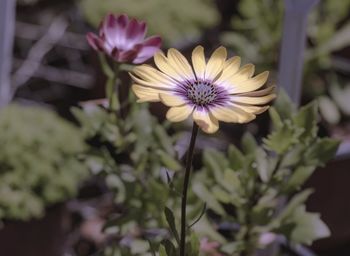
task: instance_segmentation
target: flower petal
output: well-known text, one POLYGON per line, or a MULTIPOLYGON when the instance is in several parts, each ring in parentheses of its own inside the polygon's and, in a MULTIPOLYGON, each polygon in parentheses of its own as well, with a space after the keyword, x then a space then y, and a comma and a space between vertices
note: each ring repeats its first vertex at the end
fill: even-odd
POLYGON ((225 48, 221 46, 214 51, 209 60, 206 66, 205 77, 207 79, 214 81, 217 76, 222 72, 223 68, 223 66, 226 60, 227 54, 226 48, 225 48))
POLYGON ((186 104, 186 101, 180 96, 173 94, 175 93, 170 93, 162 92, 164 93, 160 93, 159 97, 163 104, 170 107, 174 107, 186 104))
POLYGON ((219 106, 211 108, 211 112, 214 116, 216 118, 221 121, 233 123, 245 123, 255 119, 256 116, 241 109, 234 106, 229 105, 227 106, 219 106))
POLYGON ((269 86, 269 87, 255 91, 248 92, 239 94, 239 96, 258 97, 264 96, 268 94, 272 94, 275 88, 275 86, 269 86))
POLYGON ((179 122, 184 120, 188 118, 188 117, 192 112, 194 108, 192 105, 192 107, 187 104, 185 104, 185 105, 177 107, 171 107, 168 111, 166 115, 166 117, 169 121, 174 122, 179 122))
POLYGON ((185 77, 180 74, 168 63, 168 59, 167 58, 163 53, 159 51, 154 56, 154 60, 157 67, 164 73, 168 75, 176 80, 180 82, 187 78, 185 78, 185 77))
POLYGON ((204 53, 204 49, 202 46, 198 46, 193 50, 192 55, 192 63, 196 77, 199 79, 203 79, 204 81, 205 77, 206 63, 204 53))
POLYGON ((252 97, 235 95, 231 96, 231 99, 233 103, 239 103, 255 105, 261 105, 266 104, 273 100, 276 96, 275 94, 270 94, 260 97, 252 97))
POLYGON ((225 62, 221 76, 218 78, 217 83, 220 84, 227 81, 230 77, 236 73, 239 69, 241 61, 241 58, 237 56, 236 56, 229 59, 225 62))
POLYGON ((255 66, 252 64, 246 64, 235 74, 231 77, 231 81, 237 82, 244 81, 252 77, 254 73, 255 69, 255 66))
POLYGON ((177 72, 179 74, 183 74, 184 78, 185 76, 187 80, 194 80, 195 78, 191 67, 186 58, 177 50, 173 48, 172 48, 168 50, 168 54, 167 55, 169 63, 177 72))
POLYGON ((142 46, 140 45, 135 45, 132 49, 124 51, 121 51, 118 58, 120 62, 132 62, 138 54, 142 46))
POLYGON ((147 87, 142 86, 137 84, 133 84, 131 88, 132 88, 132 90, 139 99, 138 102, 156 102, 160 101, 159 94, 159 90, 147 87))
POLYGON ((194 110, 193 114, 193 118, 196 123, 204 132, 209 133, 214 133, 218 130, 219 126, 218 120, 204 108, 198 108, 198 107, 194 110))
POLYGON ((153 57, 156 52, 160 49, 162 41, 160 37, 158 36, 154 36, 147 38, 142 44, 142 48, 139 52, 136 58, 133 62, 135 64, 143 63, 144 62, 150 58, 153 57))
POLYGON ((130 41, 134 43, 140 43, 140 41, 144 38, 146 30, 146 23, 144 22, 140 22, 140 23, 135 19, 131 19, 126 29, 126 38, 130 41))
POLYGON ((172 91, 173 91, 171 87, 167 87, 164 85, 160 83, 147 81, 140 78, 131 73, 129 74, 134 81, 135 82, 140 85, 144 87, 145 87, 158 90, 163 92, 172 91))
POLYGON ((260 114, 266 111, 269 107, 270 106, 260 106, 246 105, 244 104, 230 103, 234 106, 246 112, 253 114, 260 114))
POLYGON ((101 38, 100 38, 96 35, 90 32, 88 34, 87 32, 86 38, 90 46, 95 50, 104 51, 104 44, 101 38))
POLYGON ((126 42, 125 40, 126 28, 129 21, 128 16, 124 14, 117 17, 116 17, 112 14, 108 14, 104 20, 103 24, 103 28, 104 34, 108 43, 113 47, 116 47, 124 49, 127 48, 125 44, 126 42))
POLYGON ((134 80, 138 83, 139 83, 143 84, 147 86, 168 89, 174 88, 177 82, 163 73, 152 67, 147 65, 142 65, 134 68, 131 74, 130 74, 134 80))
POLYGON ((237 82, 231 85, 229 81, 223 84, 227 84, 226 87, 230 94, 244 93, 248 93, 254 91, 255 91, 263 86, 266 82, 268 78, 269 72, 266 71, 258 75, 253 78, 241 82, 237 82))

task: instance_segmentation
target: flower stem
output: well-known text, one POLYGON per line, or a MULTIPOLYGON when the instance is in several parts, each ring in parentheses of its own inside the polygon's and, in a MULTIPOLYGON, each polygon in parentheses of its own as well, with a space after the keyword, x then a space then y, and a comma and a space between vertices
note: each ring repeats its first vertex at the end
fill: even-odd
POLYGON ((192 133, 188 150, 187 154, 186 163, 185 175, 183 185, 182 197, 181 212, 181 224, 180 245, 180 256, 185 256, 186 234, 186 217, 187 195, 190 178, 190 175, 192 166, 192 162, 194 153, 194 148, 198 131, 198 125, 194 122, 193 124, 192 133))

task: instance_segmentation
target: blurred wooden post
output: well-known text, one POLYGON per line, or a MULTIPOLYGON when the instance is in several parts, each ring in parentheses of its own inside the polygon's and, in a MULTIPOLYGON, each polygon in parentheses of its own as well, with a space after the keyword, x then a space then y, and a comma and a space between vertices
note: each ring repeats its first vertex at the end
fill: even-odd
POLYGON ((304 57, 305 44, 306 44, 307 21, 308 15, 314 5, 315 6, 320 0, 285 0, 285 10, 284 19, 283 34, 279 64, 278 83, 284 89, 294 102, 298 105, 300 104, 302 84, 302 80, 304 57))
POLYGON ((7 105, 11 99, 11 88, 10 77, 12 65, 12 56, 14 35, 15 23, 15 10, 16 0, 0 0, 0 107, 7 105))

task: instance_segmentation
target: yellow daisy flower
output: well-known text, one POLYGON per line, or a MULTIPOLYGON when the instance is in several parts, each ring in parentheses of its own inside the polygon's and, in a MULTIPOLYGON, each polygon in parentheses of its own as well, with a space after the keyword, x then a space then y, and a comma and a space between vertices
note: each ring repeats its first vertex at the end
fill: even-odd
POLYGON ((204 47, 198 46, 192 51, 192 67, 185 57, 176 49, 169 49, 166 56, 161 52, 154 54, 154 60, 157 68, 147 65, 137 66, 130 75, 135 80, 132 89, 139 99, 138 102, 156 102, 160 101, 170 108, 166 115, 167 119, 173 122, 180 122, 192 115, 193 119, 204 132, 209 133, 213 133, 217 131, 219 127, 218 120, 233 123, 245 123, 254 119, 256 115, 261 113, 268 109, 268 103, 275 98, 274 90, 273 86, 261 89, 267 80, 268 76, 267 71, 253 77, 254 71, 254 65, 248 64, 240 68, 240 57, 233 57, 227 60, 227 50, 223 47, 217 48, 206 63, 204 53, 204 47))

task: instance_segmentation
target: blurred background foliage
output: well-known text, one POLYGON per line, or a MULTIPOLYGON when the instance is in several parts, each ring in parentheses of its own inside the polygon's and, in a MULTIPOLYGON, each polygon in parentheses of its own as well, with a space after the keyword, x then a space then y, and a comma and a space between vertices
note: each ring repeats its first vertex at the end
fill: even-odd
POLYGON ((78 129, 52 112, 38 107, 20 106, 14 104, 0 110, 0 191, 0 220, 27 220, 44 216, 46 208, 54 204, 66 201, 76 195, 80 183, 88 174, 86 166, 76 157, 85 151, 85 145, 78 129))
MULTIPOLYGON (((320 102, 322 115, 329 124, 336 124, 340 122, 343 115, 348 120, 348 114, 343 111, 344 101, 339 99, 334 93, 333 87, 338 88, 335 90, 347 90, 348 85, 344 83, 339 86, 340 81, 333 78, 339 76, 341 76, 345 71, 348 75, 350 71, 344 63, 344 59, 339 59, 339 52, 350 45, 350 24, 347 20, 349 12, 350 4, 349 0, 340 1, 322 0, 312 11, 308 21, 307 35, 308 39, 305 57, 304 76, 303 80, 304 100, 315 99, 322 95, 320 102)), ((245 56, 246 62, 256 63, 258 71, 269 70, 277 71, 277 66, 279 59, 279 48, 282 35, 283 26, 284 2, 279 0, 247 0, 238 2, 238 15, 232 16, 230 30, 223 33, 221 37, 222 43, 230 47, 234 53, 241 56, 245 56)))

